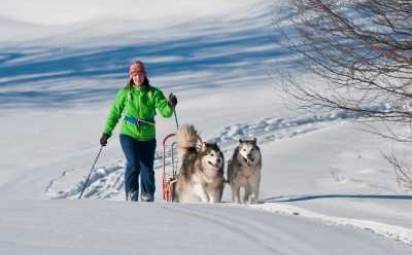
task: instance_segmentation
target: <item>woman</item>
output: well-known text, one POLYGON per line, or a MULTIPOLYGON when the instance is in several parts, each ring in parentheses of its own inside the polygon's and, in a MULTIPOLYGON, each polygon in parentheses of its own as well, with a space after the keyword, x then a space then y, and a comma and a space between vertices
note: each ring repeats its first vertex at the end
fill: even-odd
POLYGON ((155 134, 155 123, 154 118, 157 110, 162 117, 171 117, 177 102, 177 98, 172 94, 169 95, 169 99, 167 100, 161 90, 150 85, 143 62, 139 61, 135 61, 129 68, 129 81, 126 87, 125 87, 118 92, 108 117, 104 131, 100 139, 101 146, 105 146, 113 130, 121 118, 122 124, 120 134, 120 142, 127 161, 125 176, 125 182, 126 200, 138 201, 139 193, 139 176, 140 174, 141 197, 142 201, 150 202, 154 200, 155 185, 154 170, 154 157, 156 145, 155 134))

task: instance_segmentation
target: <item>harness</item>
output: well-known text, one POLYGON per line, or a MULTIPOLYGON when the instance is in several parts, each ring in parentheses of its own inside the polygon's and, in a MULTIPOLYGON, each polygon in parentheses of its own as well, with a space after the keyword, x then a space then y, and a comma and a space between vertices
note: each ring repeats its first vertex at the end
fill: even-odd
POLYGON ((146 125, 150 125, 154 126, 155 125, 155 121, 154 118, 146 119, 140 119, 133 116, 127 115, 125 115, 123 119, 124 121, 135 125, 139 127, 146 125))

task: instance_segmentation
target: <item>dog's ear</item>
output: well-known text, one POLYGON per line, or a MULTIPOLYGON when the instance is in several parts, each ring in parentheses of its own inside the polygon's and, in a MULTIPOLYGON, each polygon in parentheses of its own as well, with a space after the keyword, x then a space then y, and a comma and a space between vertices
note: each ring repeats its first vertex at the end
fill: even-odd
POLYGON ((239 139, 239 143, 243 143, 244 141, 241 139, 239 139))
POLYGON ((257 143, 257 138, 255 136, 252 141, 253 145, 256 145, 257 143))
POLYGON ((208 145, 208 143, 207 142, 203 142, 201 149, 202 152, 206 151, 206 149, 208 145))

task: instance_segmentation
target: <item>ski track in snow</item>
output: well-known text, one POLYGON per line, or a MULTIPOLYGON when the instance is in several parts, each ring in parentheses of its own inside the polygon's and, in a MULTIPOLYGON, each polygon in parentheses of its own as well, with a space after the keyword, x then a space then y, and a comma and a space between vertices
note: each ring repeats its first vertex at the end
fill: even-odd
POLYGON ((323 224, 335 226, 351 227, 368 231, 370 231, 375 234, 391 239, 402 242, 408 245, 412 246, 412 229, 402 227, 373 221, 331 216, 326 215, 314 212, 300 208, 296 206, 291 205, 282 203, 265 203, 263 204, 249 205, 250 208, 261 210, 282 215, 299 216, 318 221, 322 222, 323 224))
POLYGON ((282 254, 276 247, 276 245, 271 240, 267 238, 271 234, 265 230, 267 229, 258 226, 254 220, 245 218, 240 216, 232 215, 230 217, 225 214, 218 211, 211 211, 211 210, 206 213, 202 211, 198 211, 192 210, 188 208, 178 207, 180 208, 174 207, 176 208, 167 208, 170 210, 187 215, 188 217, 192 217, 197 219, 201 219, 217 226, 228 230, 232 232, 240 238, 244 242, 250 243, 251 246, 257 246, 266 250, 274 254, 282 254))

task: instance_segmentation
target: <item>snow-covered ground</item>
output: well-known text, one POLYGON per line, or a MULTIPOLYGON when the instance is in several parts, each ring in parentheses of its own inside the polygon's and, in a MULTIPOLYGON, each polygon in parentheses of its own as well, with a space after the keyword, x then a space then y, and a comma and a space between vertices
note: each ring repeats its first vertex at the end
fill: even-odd
MULTIPOLYGON (((276 88, 281 82, 273 75, 273 69, 294 68, 296 58, 274 43, 276 33, 271 26, 274 10, 281 1, 258 0, 152 1, 113 0, 66 1, 39 0, 32 3, 24 0, 8 1, 0 0, 2 7, 0 11, 0 101, 0 178, 0 254, 212 254, 405 254, 412 252, 412 194, 398 185, 392 168, 383 158, 382 153, 394 150, 407 160, 412 151, 405 143, 400 145, 363 131, 363 116, 342 113, 314 114, 294 112, 285 104, 289 102, 276 88), (179 100, 177 115, 180 123, 189 122, 195 125, 205 140, 219 142, 227 160, 240 137, 256 137, 263 154, 263 177, 259 204, 244 206, 230 203, 230 187, 225 188, 224 203, 218 205, 176 204, 161 202, 159 184, 154 204, 124 202, 123 186, 124 160, 116 134, 104 149, 83 200, 76 199, 99 149, 98 139, 102 131, 107 113, 117 90, 126 83, 128 63, 137 58, 146 62, 152 84, 160 88, 166 93, 175 92, 179 100)), ((175 130, 174 119, 158 119, 156 171, 159 183, 161 139, 175 130)), ((302 82, 317 83, 310 75, 296 72, 302 82)))

